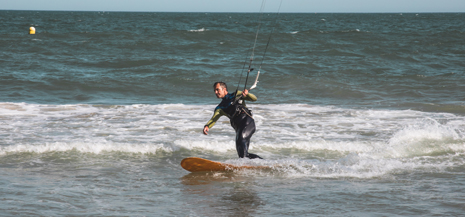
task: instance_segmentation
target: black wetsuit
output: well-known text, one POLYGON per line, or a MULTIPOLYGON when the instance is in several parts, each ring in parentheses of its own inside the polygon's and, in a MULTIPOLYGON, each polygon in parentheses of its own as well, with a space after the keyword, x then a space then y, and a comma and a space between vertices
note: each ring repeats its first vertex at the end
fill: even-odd
MULTIPOLYGON (((238 103, 234 104, 235 97, 233 93, 229 93, 223 98, 221 103, 215 108, 215 111, 213 116, 206 125, 211 128, 221 116, 225 115, 229 117, 231 125, 236 131, 236 149, 239 157, 242 158, 246 157, 251 159, 258 158, 263 159, 256 154, 248 153, 248 149, 250 144, 250 140, 252 136, 256 129, 255 127, 255 123, 250 110, 249 111, 243 102, 242 104, 238 103)), ((245 100, 255 101, 256 97, 252 94, 249 93, 244 99, 245 100)), ((240 96, 241 94, 240 90, 236 96, 240 96)))

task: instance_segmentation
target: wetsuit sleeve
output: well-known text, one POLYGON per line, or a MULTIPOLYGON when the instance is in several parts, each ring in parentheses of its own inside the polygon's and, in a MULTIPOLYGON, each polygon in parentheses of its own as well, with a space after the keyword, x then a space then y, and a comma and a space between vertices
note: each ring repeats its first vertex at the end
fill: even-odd
POLYGON ((205 126, 209 126, 207 127, 212 128, 220 117, 224 115, 226 115, 226 113, 221 109, 216 109, 214 112, 213 116, 212 117, 207 123, 205 126))
MULTIPOLYGON (((245 96, 244 100, 249 101, 256 101, 257 99, 257 98, 254 94, 248 93, 246 97, 245 96)), ((238 92, 236 96, 240 96, 242 93, 242 91, 238 91, 238 92)))

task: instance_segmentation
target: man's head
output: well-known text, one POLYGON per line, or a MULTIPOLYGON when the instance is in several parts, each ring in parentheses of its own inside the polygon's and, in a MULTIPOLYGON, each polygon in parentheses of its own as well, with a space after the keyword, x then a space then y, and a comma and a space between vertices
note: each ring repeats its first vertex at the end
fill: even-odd
POLYGON ((218 99, 219 98, 224 98, 228 93, 227 89, 227 85, 223 82, 216 82, 215 84, 214 82, 213 88, 214 86, 214 91, 218 99))

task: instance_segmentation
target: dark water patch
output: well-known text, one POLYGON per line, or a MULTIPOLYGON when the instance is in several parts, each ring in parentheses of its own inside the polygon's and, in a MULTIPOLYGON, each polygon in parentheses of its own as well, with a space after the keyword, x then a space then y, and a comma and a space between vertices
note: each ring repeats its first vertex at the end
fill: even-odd
POLYGON ((424 103, 416 103, 418 104, 412 103, 413 104, 407 103, 406 103, 401 106, 409 107, 416 110, 428 112, 440 112, 456 114, 465 115, 465 105, 462 104, 464 103, 457 102, 457 104, 444 104, 424 103))

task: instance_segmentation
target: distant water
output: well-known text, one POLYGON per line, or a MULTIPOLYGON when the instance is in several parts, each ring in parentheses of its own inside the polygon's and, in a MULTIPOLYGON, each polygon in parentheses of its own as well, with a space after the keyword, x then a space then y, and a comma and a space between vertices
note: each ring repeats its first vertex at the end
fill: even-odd
POLYGON ((0 11, 0 212, 7 216, 265 216, 456 216, 465 212, 465 54, 465 14, 280 14, 275 25, 276 14, 257 14, 225 13, 153 13, 0 11), (245 80, 244 63, 248 61, 259 19, 261 23, 249 86, 259 68, 270 33, 274 30, 261 70, 258 87, 252 91, 260 100, 248 104, 254 112, 258 132, 252 137, 251 152, 264 156, 265 160, 238 160, 234 143, 234 133, 225 117, 205 136, 200 133, 218 101, 212 92, 212 84, 219 80, 227 82, 230 90, 235 90, 242 73, 241 89, 245 80), (241 165, 267 165, 271 170, 250 170, 222 173, 190 174, 179 166, 181 159, 192 156, 241 165), (27 35, 31 25, 37 29, 36 35, 27 35))

